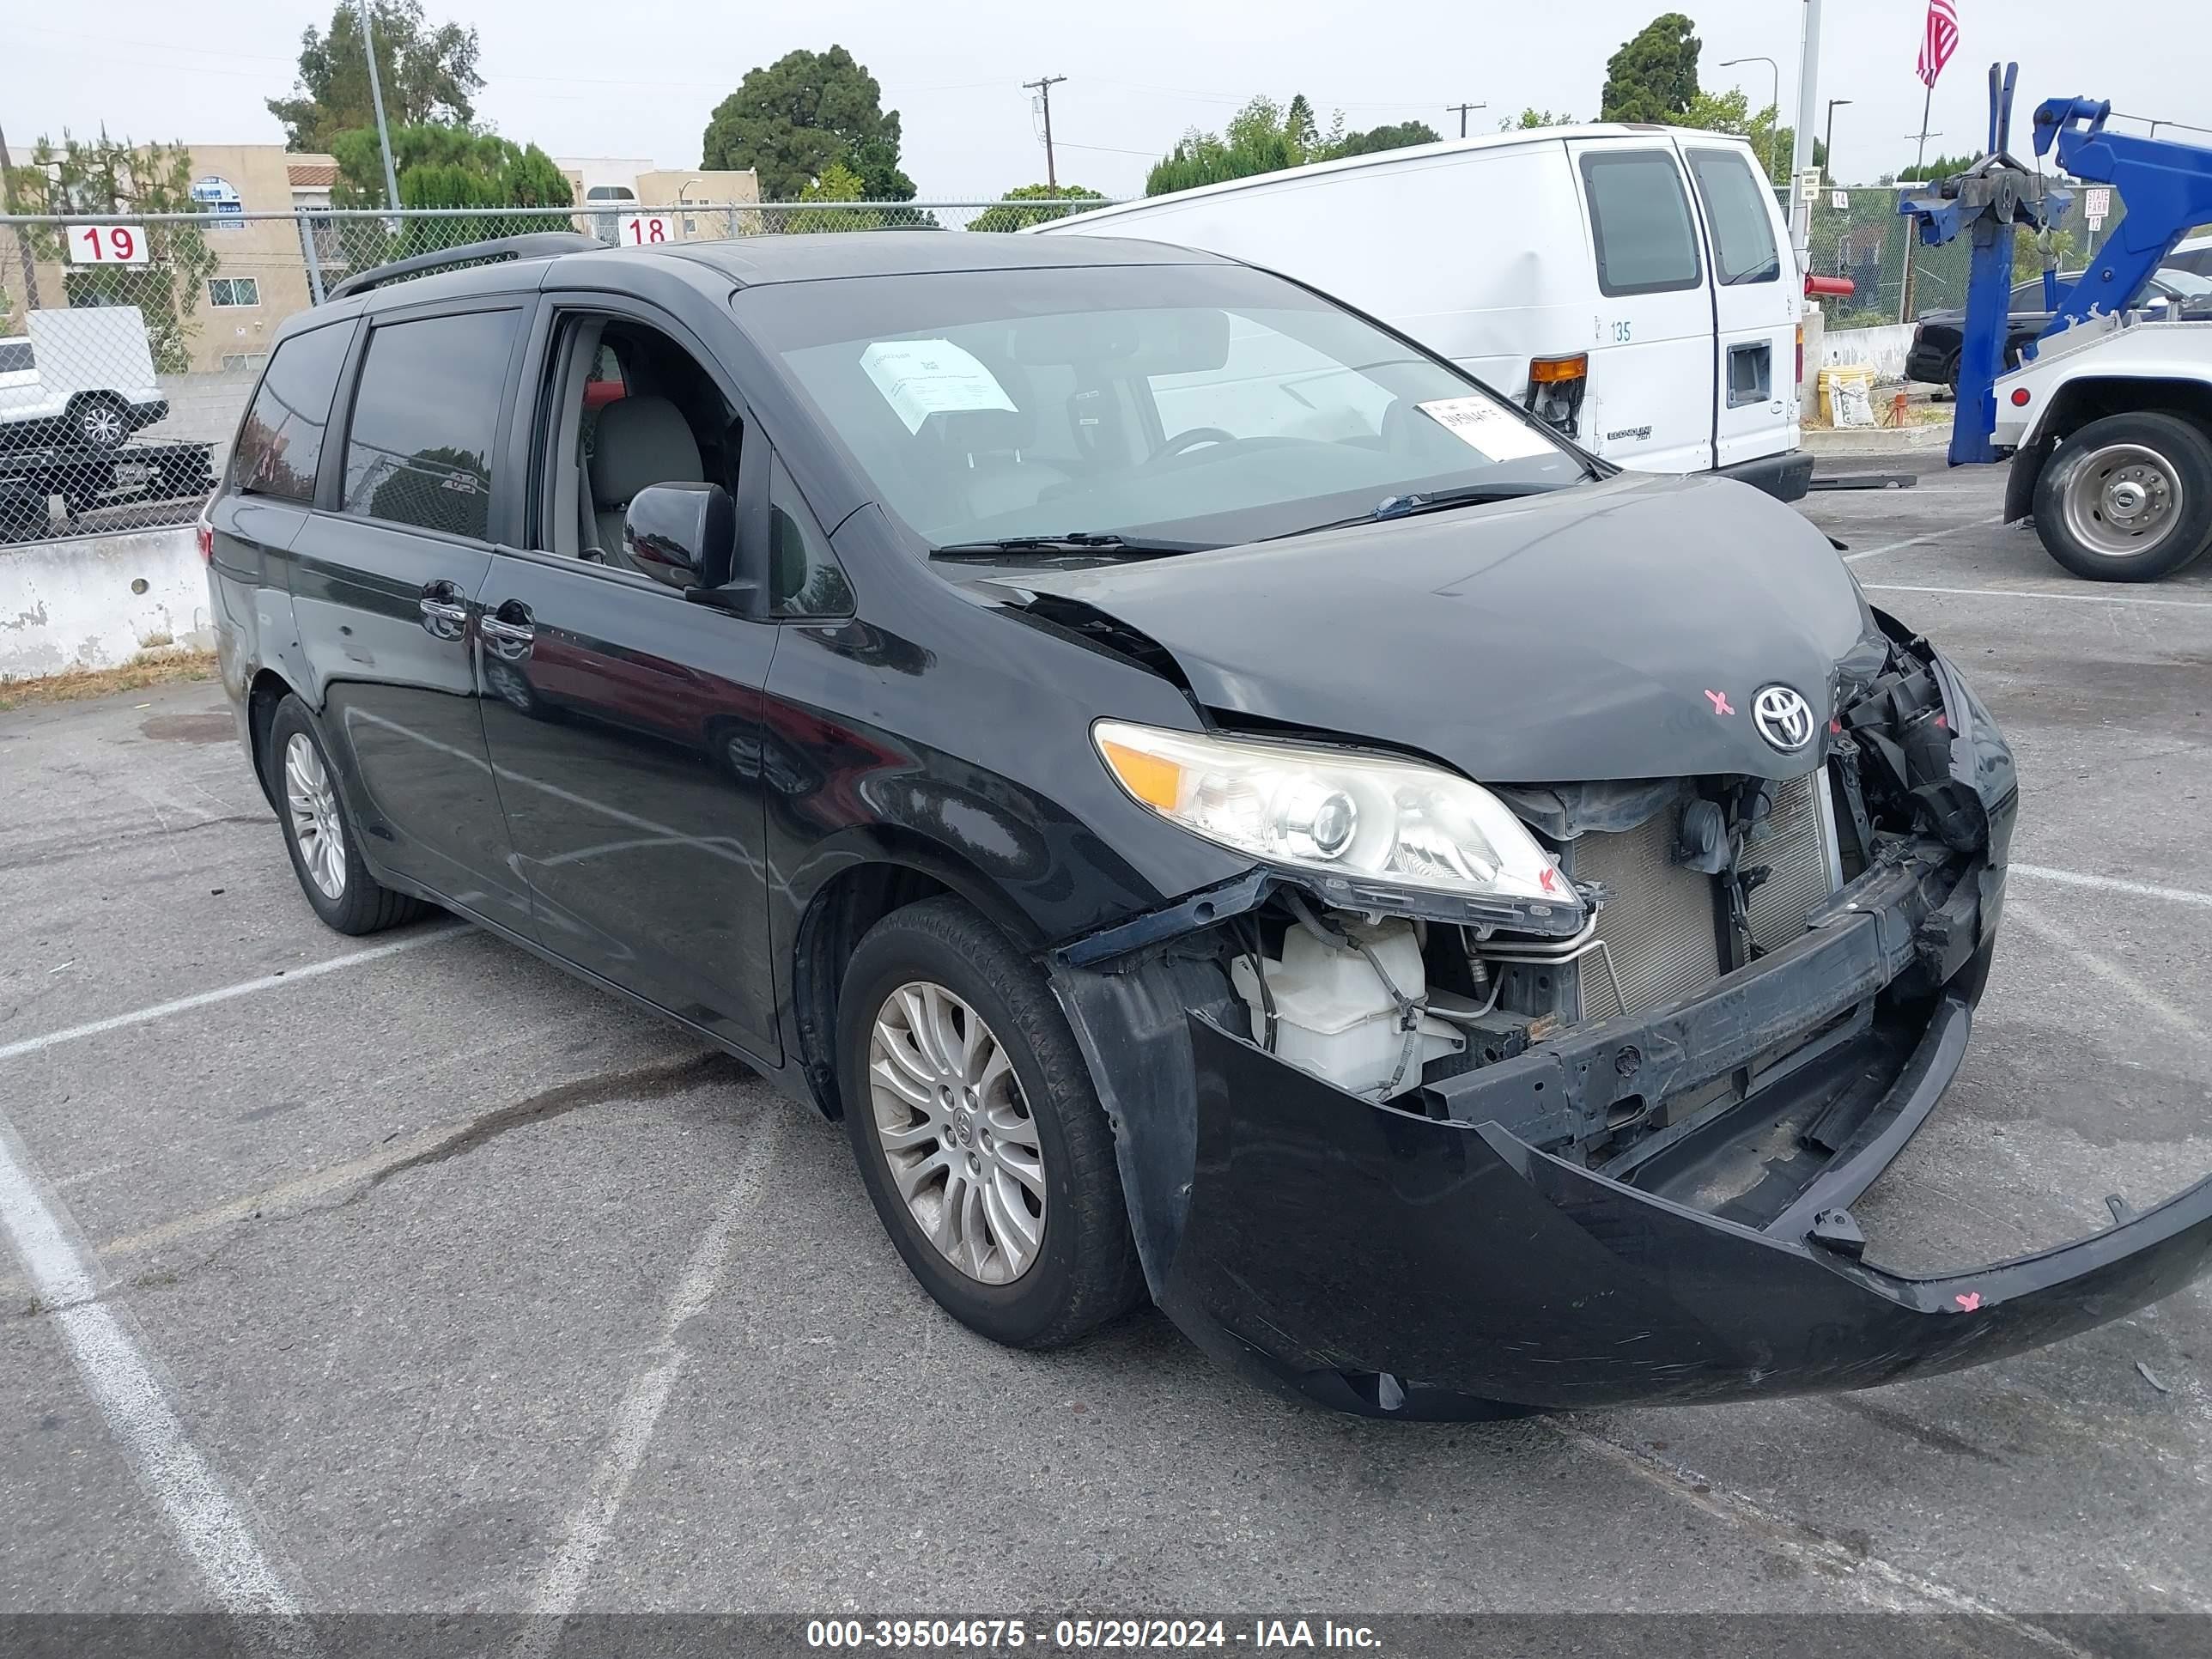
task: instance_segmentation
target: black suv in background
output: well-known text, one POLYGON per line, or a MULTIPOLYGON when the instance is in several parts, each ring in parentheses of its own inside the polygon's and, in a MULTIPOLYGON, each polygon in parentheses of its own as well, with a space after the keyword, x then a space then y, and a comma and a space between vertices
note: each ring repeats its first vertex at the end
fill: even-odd
POLYGON ((863 1182, 904 1261, 945 1310, 1002 1342, 1063 1343, 1152 1295, 1208 1351, 1273 1383, 1350 1410, 1430 1416, 1854 1388, 1997 1358, 2114 1318, 2189 1281, 2212 1251, 2212 1183, 2041 1255, 1932 1278, 1876 1267, 1850 1207, 1927 1117, 1960 1065, 1994 948, 2017 794, 2011 757, 1982 704, 1928 642, 1872 609, 1826 540, 1789 507, 1736 483, 1615 473, 1408 339, 1289 280, 1200 252, 1118 240, 883 233, 609 250, 568 234, 456 249, 354 276, 278 340, 208 520, 223 679, 309 903, 331 927, 362 934, 440 905, 673 1021, 848 1124, 863 1182))

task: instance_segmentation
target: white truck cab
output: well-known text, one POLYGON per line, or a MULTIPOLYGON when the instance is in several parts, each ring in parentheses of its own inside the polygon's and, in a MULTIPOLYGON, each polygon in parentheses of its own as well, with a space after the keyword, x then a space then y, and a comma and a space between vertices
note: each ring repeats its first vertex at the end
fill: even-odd
POLYGON ((2035 358, 1996 380, 1993 445, 2013 453, 2003 514, 2007 523, 2031 515, 2045 549, 2069 571, 2092 580, 2149 581, 2179 570, 2212 548, 2212 320, 2155 317, 2133 311, 2098 314, 2038 343, 2035 358))
POLYGON ((167 416, 169 407, 157 380, 143 314, 136 306, 33 310, 25 314, 26 335, 0 339, 0 443, 77 444, 101 450, 118 449, 132 433, 167 416))
MULTIPOLYGON (((1790 501, 1805 494, 1813 459, 1799 448, 1798 356, 1802 295, 1784 216, 1752 148, 1740 137, 1654 125, 1612 124, 1515 131, 1347 158, 1112 206, 1032 228, 1031 234, 1128 236, 1194 246, 1280 271, 1358 307, 1448 357, 1608 460, 1636 471, 1729 473, 1790 501)), ((1224 374, 1268 378, 1273 367, 1233 356, 1224 374)))

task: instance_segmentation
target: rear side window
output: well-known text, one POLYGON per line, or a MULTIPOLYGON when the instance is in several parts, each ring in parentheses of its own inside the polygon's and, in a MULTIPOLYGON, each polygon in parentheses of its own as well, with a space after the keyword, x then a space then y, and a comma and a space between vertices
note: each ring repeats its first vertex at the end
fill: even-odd
POLYGON ((34 356, 31 343, 26 340, 0 340, 0 374, 33 370, 35 366, 34 356))
POLYGON ((1691 168, 1713 238, 1717 280, 1724 286, 1778 281, 1780 261, 1768 205, 1771 194, 1741 154, 1731 150, 1693 149, 1688 152, 1691 168))
POLYGON ((331 414, 334 393, 354 331, 350 324, 318 328, 285 339, 276 348, 241 424, 233 452, 228 477, 233 489, 306 503, 313 501, 325 431, 331 414))
POLYGON ((507 310, 458 314, 380 325, 373 330, 357 385, 346 447, 343 511, 350 514, 478 539, 487 538, 492 484, 492 453, 520 312, 507 310))
POLYGON ((1668 151, 1645 150, 1584 155, 1581 163, 1590 211, 1600 289, 1608 297, 1690 289, 1699 285, 1701 270, 1689 207, 1676 165, 1668 151))

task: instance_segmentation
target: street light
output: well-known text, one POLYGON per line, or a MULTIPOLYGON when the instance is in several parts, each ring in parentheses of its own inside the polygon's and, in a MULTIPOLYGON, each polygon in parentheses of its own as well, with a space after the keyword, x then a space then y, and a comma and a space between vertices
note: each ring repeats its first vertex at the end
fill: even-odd
POLYGON ((1779 70, 1774 59, 1763 56, 1748 56, 1723 62, 1719 66, 1723 68, 1758 62, 1768 65, 1772 77, 1772 96, 1770 106, 1775 110, 1775 118, 1770 137, 1769 167, 1771 178, 1777 167, 1776 142, 1778 138, 1780 130, 1779 112, 1779 70))
POLYGON ((1848 99, 1832 99, 1827 101, 1823 142, 1823 153, 1827 158, 1826 165, 1829 182, 1832 184, 1837 175, 1833 170, 1832 128, 1834 109, 1841 105, 1848 105, 1855 101, 1848 99))

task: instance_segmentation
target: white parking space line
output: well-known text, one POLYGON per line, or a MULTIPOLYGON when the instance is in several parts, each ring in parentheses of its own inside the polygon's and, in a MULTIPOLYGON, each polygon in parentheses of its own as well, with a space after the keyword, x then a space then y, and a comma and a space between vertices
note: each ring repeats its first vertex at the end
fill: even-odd
POLYGON ((1966 531, 2001 523, 2001 515, 1992 515, 1960 525, 1948 526, 1905 539, 1846 553, 1842 556, 1847 564, 1927 544, 1956 536, 1966 531))
POLYGON ((2057 925, 2036 909, 2013 898, 2005 907, 2006 920, 2017 921, 2059 951, 2073 957, 2082 969, 2130 997, 2196 1047, 2212 1053, 2212 1034, 2208 1034, 2202 1020, 2195 1018, 2117 963, 2081 944, 2074 931, 2057 925))
POLYGON ((2212 908, 2212 893, 2033 865, 2014 863, 2008 866, 2008 873, 2060 884, 2125 894, 2205 908, 2212 908))
POLYGON ((0 1045, 0 1061, 81 1039, 358 966, 457 936, 467 930, 463 927, 442 927, 329 959, 33 1037, 0 1045))
POLYGON ((597 1462, 583 1499, 571 1516, 567 1532, 529 1605, 532 1618, 515 1650, 518 1659, 541 1659, 560 1644, 565 1618, 574 1613, 647 1451, 686 1354, 678 1341, 683 1328, 715 1295, 726 1267, 737 1224, 763 1200, 787 1115, 768 1110, 757 1119, 753 1139, 720 1204, 690 1258, 664 1312, 659 1334, 646 1368, 633 1379, 612 1414, 607 1443, 597 1462))
POLYGON ((1900 592, 1960 596, 2065 601, 2183 609, 2198 609, 2212 611, 2212 602, 2096 593, 1981 587, 1959 587, 1876 583, 1863 584, 1868 591, 1900 592))
POLYGON ((207 1460, 191 1442, 149 1359, 115 1309, 97 1300, 99 1285, 92 1259, 77 1247, 58 1200, 51 1205, 11 1124, 0 1117, 0 1224, 45 1313, 61 1334, 76 1371, 143 1487, 157 1504, 178 1543, 225 1610, 238 1616, 296 1616, 299 1602, 207 1460))

